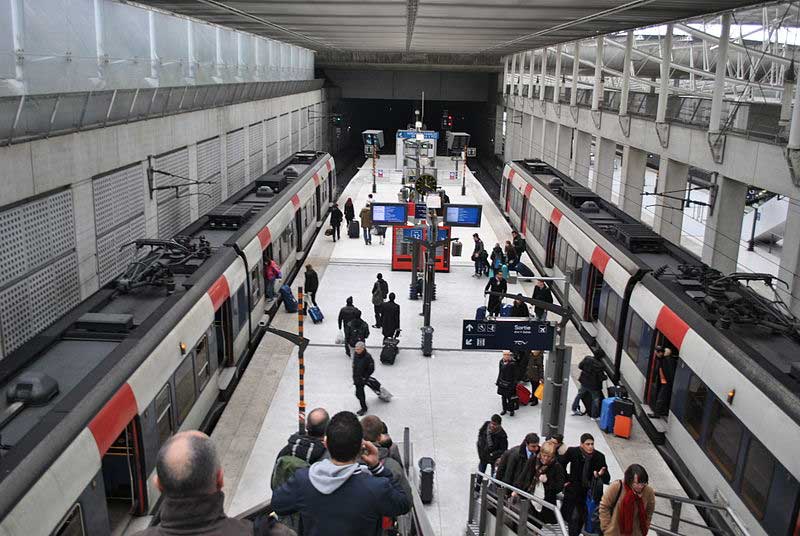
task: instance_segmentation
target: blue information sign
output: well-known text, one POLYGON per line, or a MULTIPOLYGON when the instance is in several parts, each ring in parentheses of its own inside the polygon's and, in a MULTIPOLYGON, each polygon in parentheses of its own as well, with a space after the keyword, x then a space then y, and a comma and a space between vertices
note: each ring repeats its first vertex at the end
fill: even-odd
POLYGON ((415 203, 415 219, 425 219, 427 216, 427 205, 424 203, 415 203))
POLYGON ((414 239, 423 240, 423 229, 420 227, 413 227, 411 228, 407 228, 403 229, 403 238, 407 240, 410 239, 414 239))
POLYGON ((450 226, 479 227, 481 222, 482 209, 481 205, 470 205, 448 204, 444 206, 444 224, 450 226))
POLYGON ((390 225, 403 224, 407 223, 407 205, 403 203, 373 203, 371 207, 373 223, 390 225))
POLYGON ((432 139, 437 140, 439 139, 439 135, 438 131, 426 131, 420 132, 408 130, 398 130, 396 134, 396 139, 415 139, 417 134, 423 134, 424 139, 432 139))

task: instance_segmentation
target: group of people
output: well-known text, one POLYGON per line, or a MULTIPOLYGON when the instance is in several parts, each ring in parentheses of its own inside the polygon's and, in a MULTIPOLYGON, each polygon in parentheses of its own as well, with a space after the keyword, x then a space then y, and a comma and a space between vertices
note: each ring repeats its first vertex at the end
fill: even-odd
MULTIPOLYGON (((529 520, 539 527, 557 522, 555 511, 558 495, 563 492, 563 500, 560 511, 569 528, 569 536, 577 536, 584 528, 588 518, 597 523, 605 536, 632 535, 638 536, 647 534, 655 506, 654 490, 648 485, 648 474, 642 466, 634 464, 627 468, 623 479, 612 482, 604 454, 595 448, 593 435, 586 433, 582 435, 578 446, 566 447, 562 435, 552 435, 542 444, 537 433, 527 433, 519 445, 509 448, 507 435, 502 426, 502 416, 495 414, 480 427, 476 444, 479 458, 479 473, 489 475, 534 497, 529 513, 529 520), (589 511, 589 504, 597 505, 595 510, 589 511)), ((479 474, 475 491, 480 491, 482 479, 479 474)), ((512 498, 518 498, 517 492, 512 492, 512 498)))
MULTIPOLYGON (((360 211, 358 215, 365 245, 371 245, 373 230, 380 240, 380 244, 384 244, 386 227, 381 225, 374 225, 371 207, 373 196, 369 194, 367 203, 360 211)), ((340 237, 340 230, 343 219, 346 221, 348 229, 356 217, 354 204, 352 198, 348 198, 344 205, 344 212, 339 208, 338 203, 334 203, 331 209, 331 215, 330 222, 331 230, 328 234, 332 237, 335 243, 340 237)))
POLYGON ((501 416, 509 413, 511 417, 519 407, 519 399, 517 395, 517 385, 521 383, 523 385, 529 382, 531 386, 529 404, 535 407, 538 403, 538 399, 535 395, 537 389, 544 379, 543 351, 523 351, 513 352, 506 350, 503 354, 498 366, 498 373, 496 381, 497 393, 501 396, 502 406, 501 416))
POLYGON ((516 231, 512 231, 512 239, 505 242, 504 247, 497 242, 490 253, 486 249, 478 233, 473 233, 474 247, 471 258, 474 262, 475 270, 473 277, 491 276, 498 271, 503 271, 506 278, 508 277, 508 271, 516 269, 526 248, 524 238, 516 231))

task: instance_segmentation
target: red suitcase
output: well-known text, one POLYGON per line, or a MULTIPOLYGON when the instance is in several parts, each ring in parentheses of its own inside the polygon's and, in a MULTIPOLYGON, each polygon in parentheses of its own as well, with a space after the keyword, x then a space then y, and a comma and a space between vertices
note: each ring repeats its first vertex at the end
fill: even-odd
POLYGON ((631 434, 632 426, 632 418, 628 416, 617 415, 614 420, 614 427, 613 431, 615 436, 624 438, 629 439, 631 434))
POLYGON ((516 393, 518 398, 521 405, 525 405, 530 402, 531 394, 529 390, 522 384, 518 383, 516 386, 516 393))

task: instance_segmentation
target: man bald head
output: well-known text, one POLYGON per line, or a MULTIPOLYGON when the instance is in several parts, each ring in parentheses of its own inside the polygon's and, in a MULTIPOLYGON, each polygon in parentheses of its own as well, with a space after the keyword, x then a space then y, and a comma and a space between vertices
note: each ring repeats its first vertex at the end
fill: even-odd
POLYGON ((155 482, 160 491, 169 497, 182 497, 195 495, 212 494, 222 489, 223 483, 223 474, 212 440, 205 434, 198 431, 185 431, 174 435, 166 441, 159 451, 156 463, 157 474, 155 482))
POLYGON ((330 417, 327 411, 323 408, 314 408, 308 415, 306 422, 306 431, 309 436, 319 438, 324 438, 327 427, 330 421, 330 417))

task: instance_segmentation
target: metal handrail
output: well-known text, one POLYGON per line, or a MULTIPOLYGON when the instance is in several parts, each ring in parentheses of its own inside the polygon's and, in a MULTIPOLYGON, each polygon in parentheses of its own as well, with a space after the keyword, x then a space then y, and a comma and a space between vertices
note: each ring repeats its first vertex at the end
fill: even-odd
POLYGON ((705 526, 681 517, 683 504, 693 506, 699 509, 708 510, 727 515, 727 521, 732 522, 730 529, 740 536, 749 536, 749 532, 730 506, 726 505, 659 492, 655 492, 655 496, 670 501, 672 513, 656 511, 653 513, 670 519, 669 529, 655 525, 651 525, 651 529, 658 534, 664 536, 681 536, 679 532, 681 523, 695 527, 707 530, 713 534, 725 534, 728 532, 717 528, 705 526))
POLYGON ((489 498, 493 499, 495 503, 496 535, 501 534, 501 529, 505 523, 505 516, 508 514, 517 518, 517 536, 526 536, 532 532, 538 533, 539 529, 529 523, 527 519, 531 502, 554 512, 558 527, 562 536, 569 536, 568 528, 558 506, 538 498, 520 489, 494 478, 485 473, 473 472, 470 476, 470 493, 467 524, 476 522, 476 505, 478 509, 478 536, 485 536, 488 517, 489 498), (510 495, 515 492, 520 499, 519 511, 515 511, 506 501, 506 497, 510 495), (481 486, 477 506, 474 491, 478 476, 481 478, 481 486), (489 484, 494 484, 497 491, 497 497, 493 498, 488 495, 489 484))

